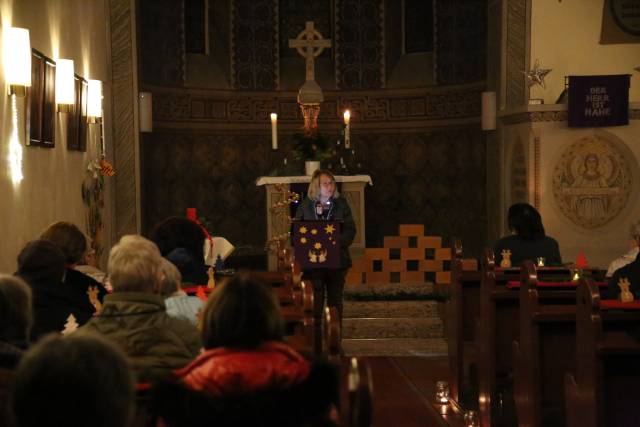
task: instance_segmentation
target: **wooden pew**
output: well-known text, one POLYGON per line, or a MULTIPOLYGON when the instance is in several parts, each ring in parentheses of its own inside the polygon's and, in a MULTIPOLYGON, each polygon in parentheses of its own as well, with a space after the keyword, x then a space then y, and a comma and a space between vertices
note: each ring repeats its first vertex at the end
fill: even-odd
MULTIPOLYGON (((352 357, 348 359, 346 358, 342 359, 343 368, 341 371, 346 374, 346 382, 341 389, 342 396, 341 405, 344 409, 342 412, 342 417, 343 425, 350 427, 367 427, 371 426, 373 418, 373 382, 370 366, 366 359, 352 357)), ((337 310, 333 307, 330 309, 335 311, 337 316, 337 310)))
POLYGON ((564 409, 563 382, 565 372, 572 372, 575 362, 575 344, 576 284, 570 281, 538 283, 538 273, 532 262, 528 261, 522 265, 519 295, 519 336, 513 343, 513 365, 514 395, 519 425, 528 426, 564 425, 564 409))
POLYGON ((451 283, 449 297, 446 307, 446 327, 445 332, 448 345, 449 369, 449 382, 452 400, 460 401, 463 388, 466 382, 464 376, 464 367, 470 364, 471 360, 465 360, 465 344, 472 345, 475 339, 475 326, 480 310, 480 291, 481 273, 477 271, 463 271, 463 254, 461 241, 453 238, 451 262, 451 283))
POLYGON ((576 303, 577 307, 576 322, 576 345, 575 374, 567 374, 565 378, 565 388, 567 427, 592 427, 640 425, 640 414, 636 406, 640 399, 640 364, 640 343, 637 338, 629 335, 630 330, 637 333, 640 322, 640 303, 636 302, 623 305, 614 301, 602 301, 598 287, 590 279, 581 279, 578 289, 576 303))
MULTIPOLYGON (((476 342, 478 365, 479 405, 480 423, 483 427, 495 425, 498 418, 503 417, 495 411, 501 408, 506 410, 513 409, 513 399, 506 395, 498 393, 499 380, 504 383, 504 388, 509 388, 509 383, 513 368, 513 341, 518 339, 520 332, 519 327, 519 287, 511 290, 505 285, 512 281, 518 281, 520 277, 520 269, 496 269, 493 251, 486 247, 481 265, 480 314, 477 325, 476 342)), ((537 271, 542 276, 550 279, 570 279, 571 271, 564 267, 548 267, 537 271)), ((514 414, 504 414, 509 419, 514 414)))

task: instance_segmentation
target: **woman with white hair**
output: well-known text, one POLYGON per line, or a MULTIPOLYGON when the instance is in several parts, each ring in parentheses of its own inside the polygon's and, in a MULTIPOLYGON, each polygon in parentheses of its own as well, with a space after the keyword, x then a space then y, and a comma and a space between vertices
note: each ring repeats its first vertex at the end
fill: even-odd
POLYGON ((204 302, 197 296, 189 296, 183 291, 181 285, 182 281, 180 272, 176 266, 165 258, 161 259, 163 275, 161 289, 161 293, 165 299, 166 313, 173 317, 185 319, 197 327, 200 313, 204 306, 204 302))
POLYGON ((634 223, 630 225, 629 239, 629 251, 621 256, 612 261, 609 265, 605 276, 608 278, 612 277, 615 271, 635 261, 640 251, 640 221, 634 223))
POLYGON ((138 376, 138 382, 143 382, 166 375, 172 370, 184 366, 197 355, 201 347, 201 343, 197 329, 186 321, 169 316, 166 312, 163 298, 160 294, 162 281, 162 258, 156 244, 142 237, 135 235, 124 236, 111 250, 108 263, 108 272, 111 278, 113 293, 106 296, 101 313, 93 318, 84 326, 78 329, 79 333, 90 332, 98 332, 119 345, 125 352, 138 376))

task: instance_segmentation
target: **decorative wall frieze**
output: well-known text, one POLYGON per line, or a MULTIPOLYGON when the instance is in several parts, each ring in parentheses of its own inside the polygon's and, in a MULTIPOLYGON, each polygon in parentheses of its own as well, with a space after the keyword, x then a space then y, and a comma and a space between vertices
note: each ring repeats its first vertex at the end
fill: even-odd
MULTIPOLYGON (((512 125, 524 123, 545 122, 567 122, 568 118, 568 113, 566 109, 565 110, 547 111, 520 111, 504 115, 501 118, 502 123, 506 125, 512 125)), ((629 109, 629 120, 636 120, 640 119, 640 109, 629 109)))
MULTIPOLYGON (((484 85, 469 85, 459 87, 407 90, 386 90, 362 92, 325 92, 325 102, 321 105, 320 120, 327 122, 339 122, 342 118, 342 111, 346 108, 351 109, 353 121, 364 123, 379 123, 460 119, 470 119, 477 120, 480 114, 480 95, 484 85)), ((247 123, 263 124, 271 112, 277 112, 279 121, 285 123, 296 123, 302 120, 294 92, 268 92, 250 93, 234 91, 220 91, 190 90, 166 88, 146 88, 153 92, 153 108, 154 120, 160 127, 164 123, 189 122, 204 122, 212 124, 247 123)))

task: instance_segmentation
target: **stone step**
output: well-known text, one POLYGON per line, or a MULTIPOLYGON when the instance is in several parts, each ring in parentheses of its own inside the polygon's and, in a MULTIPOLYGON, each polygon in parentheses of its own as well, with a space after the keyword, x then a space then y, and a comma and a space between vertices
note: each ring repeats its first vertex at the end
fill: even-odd
POLYGON ((409 338, 388 338, 386 339, 342 339, 342 346, 346 356, 414 356, 429 357, 442 356, 447 354, 447 346, 446 341, 442 338, 413 339, 409 338))
POLYGON ((367 284, 346 284, 344 289, 345 295, 354 294, 359 294, 390 295, 401 293, 420 295, 430 294, 434 292, 434 284, 430 282, 421 282, 419 283, 389 283, 367 284))
POLYGON ((438 317, 438 303, 435 301, 352 301, 344 300, 343 315, 346 318, 381 318, 404 317, 438 317))
POLYGON ((376 317, 374 318, 343 318, 343 337, 348 339, 363 338, 442 338, 443 334, 443 326, 440 318, 411 318, 407 317, 381 318, 376 317))

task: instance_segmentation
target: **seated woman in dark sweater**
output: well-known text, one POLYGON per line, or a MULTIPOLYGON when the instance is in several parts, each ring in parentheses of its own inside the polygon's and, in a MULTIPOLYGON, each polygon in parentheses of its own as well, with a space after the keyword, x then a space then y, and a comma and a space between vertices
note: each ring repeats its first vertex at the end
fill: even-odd
POLYGON ((557 265, 562 264, 559 247, 556 240, 545 235, 545 232, 540 215, 534 207, 526 203, 516 203, 509 208, 508 213, 508 226, 513 235, 503 237, 496 242, 494 246, 494 252, 496 259, 496 264, 499 265, 502 258, 502 250, 508 250, 512 253, 510 258, 512 266, 517 266, 526 260, 536 261, 540 257, 545 258, 545 265, 557 265))

